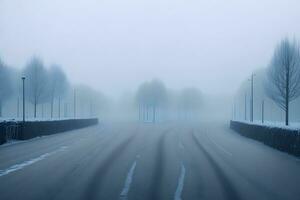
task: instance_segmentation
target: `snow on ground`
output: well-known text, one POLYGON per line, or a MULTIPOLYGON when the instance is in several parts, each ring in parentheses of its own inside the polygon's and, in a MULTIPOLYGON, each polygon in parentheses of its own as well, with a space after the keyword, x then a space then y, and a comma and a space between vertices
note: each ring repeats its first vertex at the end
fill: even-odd
MULTIPOLYGON (((33 121, 51 121, 66 120, 75 119, 73 118, 51 118, 53 119, 49 118, 27 118, 24 120, 32 122, 33 121)), ((22 120, 22 118, 0 118, 0 123, 3 122, 21 122, 22 120)), ((90 118, 75 118, 78 119, 92 119, 90 118)))
POLYGON ((243 120, 234 120, 232 121, 240 122, 252 125, 266 126, 272 128, 277 128, 293 130, 300 130, 300 122, 290 122, 290 125, 288 126, 286 126, 284 122, 278 121, 265 121, 264 123, 260 122, 262 121, 256 120, 253 122, 251 122, 243 120))

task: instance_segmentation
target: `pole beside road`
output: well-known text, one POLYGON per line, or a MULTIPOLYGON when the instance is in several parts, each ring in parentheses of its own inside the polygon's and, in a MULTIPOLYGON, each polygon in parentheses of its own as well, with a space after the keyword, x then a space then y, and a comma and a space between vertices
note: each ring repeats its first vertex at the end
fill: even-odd
POLYGON ((23 102, 23 124, 25 121, 25 78, 23 75, 22 79, 22 83, 23 93, 23 98, 22 96, 23 100, 22 98, 23 102))

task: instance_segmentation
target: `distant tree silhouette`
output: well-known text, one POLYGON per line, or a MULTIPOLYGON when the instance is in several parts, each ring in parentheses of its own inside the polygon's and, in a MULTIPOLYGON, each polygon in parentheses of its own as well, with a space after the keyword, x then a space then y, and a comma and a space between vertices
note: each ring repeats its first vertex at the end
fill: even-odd
POLYGON ((151 109, 152 111, 152 122, 155 123, 157 119, 157 109, 165 104, 167 100, 167 91, 164 84, 159 80, 154 79, 153 81, 143 83, 139 88, 137 92, 136 99, 139 106, 139 118, 145 120, 149 121, 149 113, 151 109))
POLYGON ((51 119, 53 116, 53 110, 54 100, 57 99, 58 99, 58 117, 60 117, 60 104, 61 99, 66 93, 69 87, 69 84, 66 76, 64 72, 59 65, 53 65, 50 67, 49 74, 49 82, 48 86, 50 99, 50 106, 51 104, 50 110, 51 114, 50 112, 51 119))
POLYGON ((35 57, 30 60, 30 61, 26 66, 24 70, 24 74, 26 77, 26 92, 28 99, 34 106, 34 118, 36 118, 37 114, 37 105, 46 101, 49 95, 48 91, 47 93, 48 76, 47 72, 42 62, 39 58, 35 57))
POLYGON ((12 95, 13 91, 12 80, 10 71, 8 67, 0 60, 0 117, 2 117, 2 106, 4 101, 5 101, 12 95))
POLYGON ((268 70, 268 80, 266 83, 266 93, 272 100, 276 102, 279 107, 285 111, 285 124, 289 126, 289 103, 299 97, 300 93, 300 62, 299 45, 295 40, 291 42, 287 39, 284 39, 276 48, 268 70))
POLYGON ((136 100, 139 108, 139 120, 141 121, 145 121, 146 119, 146 114, 148 111, 147 105, 148 91, 149 83, 147 82, 145 83, 144 83, 139 87, 136 95, 136 100))

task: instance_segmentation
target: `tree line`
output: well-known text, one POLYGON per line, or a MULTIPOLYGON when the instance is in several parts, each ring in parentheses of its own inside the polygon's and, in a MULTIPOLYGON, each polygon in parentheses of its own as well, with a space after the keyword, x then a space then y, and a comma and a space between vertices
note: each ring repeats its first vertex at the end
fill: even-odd
MULTIPOLYGON (((290 125, 291 105, 295 108, 300 107, 300 102, 298 102, 300 94, 300 47, 299 42, 295 39, 292 40, 285 38, 277 45, 269 64, 266 68, 253 73, 254 79, 254 101, 256 101, 255 106, 261 109, 256 109, 261 115, 262 122, 263 122, 266 114, 266 106, 268 106, 270 111, 268 113, 269 115, 273 115, 275 109, 271 107, 273 103, 276 104, 279 109, 283 111, 284 115, 283 120, 286 125, 290 125)), ((250 89, 246 80, 238 93, 240 101, 239 110, 243 110, 243 105, 244 107, 245 120, 247 117, 247 100, 250 101, 251 94, 246 92, 250 89)), ((299 113, 299 109, 294 109, 294 111, 299 113)), ((236 104, 233 112, 236 113, 236 104)), ((249 112, 254 109, 250 107, 249 112)))
POLYGON ((21 77, 25 77, 25 99, 30 110, 27 109, 27 116, 31 116, 36 119, 37 117, 41 118, 45 118, 80 117, 87 117, 99 115, 100 110, 104 108, 107 98, 99 92, 85 85, 72 85, 69 80, 65 72, 61 66, 56 63, 46 67, 41 58, 36 57, 32 57, 26 65, 21 69, 19 69, 9 66, 0 59, 0 117, 3 117, 3 105, 11 99, 15 99, 17 100, 14 106, 16 109, 10 108, 8 112, 16 111, 15 116, 17 119, 21 114, 22 84, 21 77))
POLYGON ((139 87, 136 93, 135 101, 138 108, 138 115, 139 121, 156 123, 155 122, 163 120, 173 120, 175 119, 180 120, 189 121, 197 119, 201 113, 201 107, 203 102, 202 95, 199 89, 195 88, 184 88, 179 91, 174 91, 166 88, 166 87, 162 81, 155 79, 150 81, 142 83, 139 87))

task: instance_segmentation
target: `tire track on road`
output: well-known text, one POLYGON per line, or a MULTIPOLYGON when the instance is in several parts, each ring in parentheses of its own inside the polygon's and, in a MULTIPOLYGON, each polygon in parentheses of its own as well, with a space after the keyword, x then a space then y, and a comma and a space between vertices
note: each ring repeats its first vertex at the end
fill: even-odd
POLYGON ((97 170, 95 174, 93 179, 91 180, 87 186, 87 187, 84 197, 83 195, 83 199, 87 199, 91 200, 97 198, 98 191, 102 189, 101 188, 103 183, 103 178, 108 171, 109 171, 109 167, 124 153, 124 149, 132 142, 137 134, 135 134, 122 141, 117 147, 113 149, 111 153, 107 155, 107 157, 103 160, 101 165, 97 170))
POLYGON ((164 155, 164 145, 166 136, 168 131, 167 131, 163 133, 163 134, 160 138, 158 144, 158 146, 156 156, 156 160, 154 168, 154 174, 152 178, 151 183, 149 190, 149 195, 147 195, 148 199, 154 200, 155 199, 156 200, 160 199, 161 193, 163 191, 161 191, 163 179, 164 169, 165 162, 164 155))
POLYGON ((203 153, 212 167, 217 177, 220 181, 223 188, 222 192, 223 192, 225 198, 229 200, 235 199, 236 200, 241 199, 239 196, 238 192, 236 190, 233 186, 229 179, 228 179, 220 167, 208 152, 202 145, 197 138, 193 132, 192 134, 193 140, 197 146, 203 153))
MULTIPOLYGON (((97 138, 96 137, 94 141, 84 141, 81 145, 77 147, 75 151, 79 151, 81 149, 86 147, 86 145, 89 145, 87 151, 76 153, 76 156, 80 162, 77 162, 72 166, 70 168, 62 177, 60 177, 59 187, 54 187, 50 189, 53 191, 50 195, 49 193, 47 199, 52 199, 50 200, 56 199, 60 196, 62 192, 66 190, 70 190, 69 186, 72 186, 73 177, 79 177, 83 174, 80 171, 86 164, 92 162, 92 158, 97 156, 102 153, 104 149, 108 146, 117 138, 120 133, 118 133, 118 131, 111 132, 113 133, 102 135, 101 137, 97 138)), ((44 198, 45 200, 45 197, 41 197, 38 199, 44 198)), ((73 153, 75 153, 74 150, 73 148, 73 153)))
MULTIPOLYGON (((265 185, 261 184, 261 183, 256 181, 253 177, 246 174, 226 157, 222 156, 219 151, 214 150, 216 149, 212 149, 215 153, 219 155, 219 156, 223 161, 223 163, 226 163, 230 168, 234 170, 237 175, 243 179, 253 187, 257 191, 264 195, 264 198, 269 199, 278 200, 286 198, 279 193, 280 192, 275 191, 275 192, 273 191, 265 185)), ((213 143, 214 143, 209 137, 207 134, 205 134, 208 139, 209 140, 213 143)))

